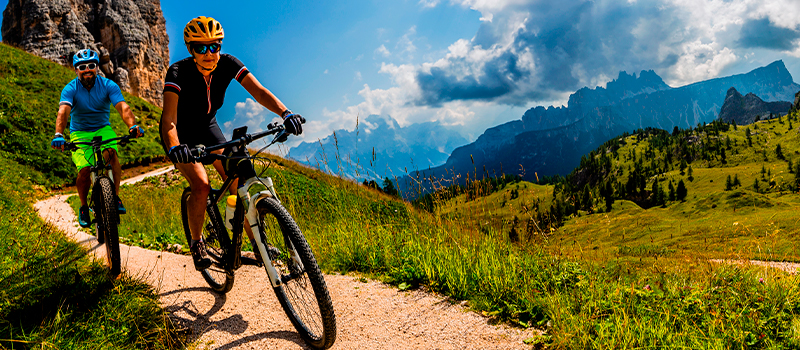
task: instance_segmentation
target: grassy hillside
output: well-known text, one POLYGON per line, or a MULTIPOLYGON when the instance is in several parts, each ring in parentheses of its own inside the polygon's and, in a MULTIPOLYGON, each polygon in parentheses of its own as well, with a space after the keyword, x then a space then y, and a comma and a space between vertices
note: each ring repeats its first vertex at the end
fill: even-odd
MULTIPOLYGON (((139 348, 170 349, 181 347, 175 328, 161 307, 156 292, 148 285, 125 276, 118 280, 109 280, 104 265, 90 260, 85 249, 66 239, 63 233, 42 222, 32 207, 33 200, 47 194, 45 188, 74 182, 75 169, 67 154, 49 149, 61 89, 75 74, 70 70, 0 43, 0 242, 0 331, 0 348, 18 349, 49 348, 72 349, 135 349, 139 348)), ((144 101, 125 95, 142 124, 151 128, 146 140, 123 151, 123 163, 145 162, 157 154, 154 121, 161 111, 144 101)), ((117 115, 113 126, 119 131, 128 132, 117 115)))
POLYGON ((17 349, 48 348, 71 349, 97 349, 101 348, 130 349, 146 348, 157 349, 173 349, 181 346, 174 327, 160 306, 157 293, 150 286, 125 276, 118 280, 110 280, 105 266, 88 258, 86 249, 67 239, 63 233, 42 222, 33 209, 31 201, 35 196, 31 182, 20 176, 31 170, 0 157, 0 240, 2 244, 0 259, 0 348, 17 349))
MULTIPOLYGON (((37 183, 50 187, 73 183, 76 171, 68 153, 55 151, 49 147, 55 128, 55 123, 61 91, 68 82, 76 77, 74 71, 52 62, 0 43, 0 156, 38 170, 27 175, 37 183)), ((146 137, 120 150, 121 160, 124 164, 148 162, 155 157, 160 157, 164 154, 159 144, 158 126, 161 110, 139 98, 123 93, 135 116, 139 118, 138 123, 146 129, 146 137)), ((111 117, 112 126, 119 135, 127 134, 127 129, 113 106, 111 117)))

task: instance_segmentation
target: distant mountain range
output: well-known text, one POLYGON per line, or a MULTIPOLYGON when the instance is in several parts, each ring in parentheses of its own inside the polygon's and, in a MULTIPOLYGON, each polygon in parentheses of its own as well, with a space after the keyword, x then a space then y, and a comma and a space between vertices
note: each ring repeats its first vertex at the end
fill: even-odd
POLYGON ((288 156, 303 163, 346 177, 358 179, 379 179, 400 177, 418 169, 425 169, 435 165, 443 164, 454 149, 470 142, 454 129, 435 122, 417 123, 401 128, 397 121, 389 116, 370 115, 359 123, 359 127, 355 131, 337 130, 331 135, 317 142, 304 142, 289 150, 288 156))
POLYGON ((757 118, 766 119, 773 115, 777 116, 782 115, 786 115, 792 106, 791 102, 786 101, 766 102, 751 92, 744 96, 732 87, 728 91, 719 115, 719 119, 728 123, 735 122, 739 125, 744 125, 753 123, 757 118))
POLYGON ((472 178, 503 173, 520 175, 529 180, 536 180, 536 176, 565 175, 579 164, 581 157, 616 135, 639 128, 652 127, 671 130, 676 126, 683 128, 713 121, 718 115, 730 88, 754 94, 767 101, 792 101, 800 86, 796 84, 782 61, 777 61, 748 73, 704 81, 677 88, 669 87, 654 71, 642 71, 638 77, 621 72, 616 80, 609 82, 605 88, 582 88, 570 96, 567 107, 535 107, 526 111, 520 120, 513 121, 488 129, 474 142, 455 149, 444 165, 417 172, 398 180, 398 186, 407 195, 430 190, 432 181, 445 184, 455 179, 465 179, 469 173, 472 178))

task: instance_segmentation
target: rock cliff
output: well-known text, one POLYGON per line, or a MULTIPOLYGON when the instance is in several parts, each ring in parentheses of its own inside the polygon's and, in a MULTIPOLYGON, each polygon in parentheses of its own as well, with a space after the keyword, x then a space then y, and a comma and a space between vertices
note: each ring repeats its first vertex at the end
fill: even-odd
POLYGON ((31 53, 71 67, 71 57, 78 50, 88 47, 101 53, 101 74, 116 81, 125 90, 158 106, 162 105, 163 78, 169 65, 168 38, 159 0, 10 0, 3 14, 2 31, 3 42, 20 47, 31 53))
POLYGON ((753 123, 758 118, 763 119, 767 119, 771 116, 779 116, 786 115, 792 106, 791 102, 782 101, 770 102, 766 102, 751 92, 744 96, 732 87, 728 91, 719 115, 719 119, 729 123, 734 121, 739 125, 744 125, 753 123))

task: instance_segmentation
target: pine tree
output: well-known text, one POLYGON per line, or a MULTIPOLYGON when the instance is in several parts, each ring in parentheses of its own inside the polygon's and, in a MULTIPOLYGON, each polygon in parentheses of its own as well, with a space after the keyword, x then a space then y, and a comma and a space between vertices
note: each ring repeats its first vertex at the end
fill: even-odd
POLYGON ((693 169, 690 165, 687 170, 688 179, 691 181, 693 180, 693 169))
POLYGON ((676 198, 681 201, 683 201, 686 197, 688 193, 687 189, 682 179, 681 179, 678 184, 676 191, 676 198))
POLYGON ((676 197, 675 188, 671 180, 668 187, 669 195, 668 194, 669 201, 675 201, 676 197))
POLYGON ((785 159, 783 154, 782 152, 781 145, 777 143, 775 153, 776 151, 776 156, 777 158, 782 160, 785 159))
POLYGON ((737 187, 741 186, 741 183, 738 177, 738 174, 735 174, 734 177, 733 182, 733 186, 737 187))
POLYGON ((730 191, 732 189, 733 183, 732 185, 732 180, 730 175, 728 175, 726 180, 725 189, 726 191, 730 191))
POLYGON ((760 191, 759 184, 759 180, 755 178, 753 186, 753 190, 758 193, 760 191))

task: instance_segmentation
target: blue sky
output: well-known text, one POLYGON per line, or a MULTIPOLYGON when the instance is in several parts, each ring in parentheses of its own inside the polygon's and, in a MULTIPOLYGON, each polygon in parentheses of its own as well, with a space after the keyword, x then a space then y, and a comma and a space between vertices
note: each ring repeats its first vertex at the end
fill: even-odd
MULTIPOLYGON (((309 119, 303 140, 311 142, 329 135, 333 129, 354 129, 356 115, 381 114, 393 116, 402 125, 433 120, 459 128, 472 140, 488 127, 519 118, 526 109, 539 105, 565 104, 569 94, 584 86, 602 86, 624 69, 630 73, 652 69, 673 87, 711 78, 742 73, 782 58, 797 82, 800 69, 800 2, 793 0, 476 0, 322 1, 161 1, 170 40, 171 63, 188 56, 180 35, 185 22, 198 15, 215 16, 227 32, 222 51, 238 56, 264 85, 274 92, 286 105, 309 119)), ((273 117, 254 103, 238 84, 232 84, 218 118, 230 126, 243 125, 262 126, 273 117)), ((3 9, 8 0, 0 0, 3 9)))

